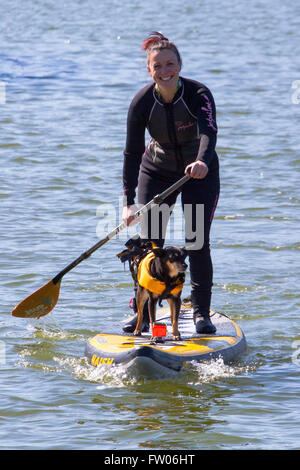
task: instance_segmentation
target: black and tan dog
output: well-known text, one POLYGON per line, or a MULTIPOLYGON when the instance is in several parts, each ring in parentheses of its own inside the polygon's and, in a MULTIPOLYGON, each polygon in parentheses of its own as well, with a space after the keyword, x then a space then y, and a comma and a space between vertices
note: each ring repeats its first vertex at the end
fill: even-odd
POLYGON ((184 248, 170 247, 163 248, 152 248, 150 252, 143 257, 135 267, 135 278, 137 283, 136 296, 137 310, 138 314, 136 327, 133 334, 137 336, 141 335, 143 316, 143 307, 148 298, 148 309, 151 328, 153 328, 156 318, 156 308, 158 300, 167 299, 170 308, 173 340, 180 340, 180 334, 178 328, 178 321, 181 304, 181 294, 185 278, 185 273, 187 266, 185 259, 188 253, 184 248))

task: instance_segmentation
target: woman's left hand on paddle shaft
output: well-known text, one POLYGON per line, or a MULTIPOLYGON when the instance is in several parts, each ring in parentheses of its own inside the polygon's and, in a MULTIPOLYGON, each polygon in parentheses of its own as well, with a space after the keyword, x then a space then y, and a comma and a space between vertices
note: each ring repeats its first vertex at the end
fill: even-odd
POLYGON ((122 221, 126 223, 127 226, 133 226, 140 222, 141 222, 143 216, 141 215, 138 217, 134 217, 135 213, 140 209, 141 209, 142 205, 136 204, 129 206, 124 206, 122 214, 122 221))
POLYGON ((198 179, 202 179, 205 178, 208 172, 208 168, 204 161, 195 161, 187 166, 185 170, 185 174, 189 174, 190 177, 198 179))

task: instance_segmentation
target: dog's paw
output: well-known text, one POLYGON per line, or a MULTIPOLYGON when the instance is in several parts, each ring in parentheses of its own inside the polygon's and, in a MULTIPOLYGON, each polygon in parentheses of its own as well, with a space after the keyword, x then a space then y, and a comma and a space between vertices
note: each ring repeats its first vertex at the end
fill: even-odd
POLYGON ((172 338, 172 340, 175 341, 180 341, 181 339, 181 337, 179 333, 175 335, 173 333, 172 338))
POLYGON ((133 335, 136 336, 141 336, 141 330, 134 330, 133 335))

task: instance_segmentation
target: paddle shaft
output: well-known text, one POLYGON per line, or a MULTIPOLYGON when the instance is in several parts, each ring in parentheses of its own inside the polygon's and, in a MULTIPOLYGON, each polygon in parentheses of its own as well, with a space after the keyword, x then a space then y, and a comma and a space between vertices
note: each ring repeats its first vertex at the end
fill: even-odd
MULTIPOLYGON (((99 241, 88 250, 84 252, 77 258, 60 272, 52 279, 53 283, 56 284, 61 280, 63 276, 75 267, 84 260, 91 256, 92 252, 93 253, 127 227, 127 223, 124 221, 113 230, 105 237, 99 241)), ((133 215, 133 220, 135 220, 142 215, 146 213, 154 207, 164 201, 168 196, 181 187, 184 183, 190 179, 189 175, 186 175, 180 179, 163 192, 157 195, 150 201, 140 209, 133 215)))

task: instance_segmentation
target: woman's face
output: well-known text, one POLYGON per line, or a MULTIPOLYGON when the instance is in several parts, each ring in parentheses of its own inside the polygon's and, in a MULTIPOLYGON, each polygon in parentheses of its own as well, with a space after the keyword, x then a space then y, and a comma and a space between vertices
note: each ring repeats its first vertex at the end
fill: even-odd
POLYGON ((153 51, 150 55, 148 64, 147 68, 152 78, 157 85, 161 91, 175 91, 177 86, 179 77, 179 73, 181 69, 181 63, 179 62, 175 52, 169 49, 164 49, 159 51, 153 51))

